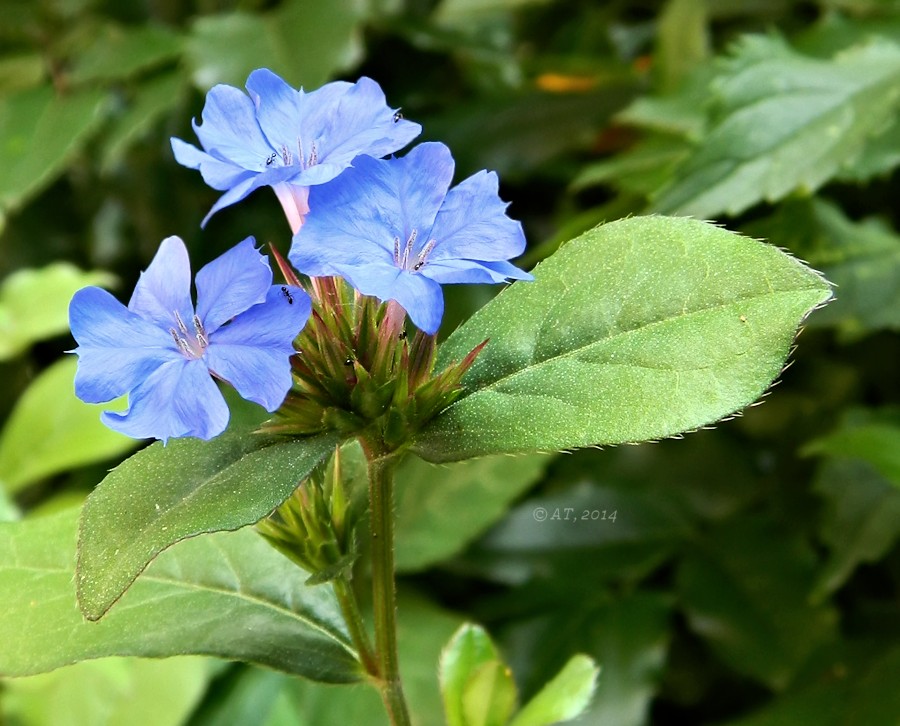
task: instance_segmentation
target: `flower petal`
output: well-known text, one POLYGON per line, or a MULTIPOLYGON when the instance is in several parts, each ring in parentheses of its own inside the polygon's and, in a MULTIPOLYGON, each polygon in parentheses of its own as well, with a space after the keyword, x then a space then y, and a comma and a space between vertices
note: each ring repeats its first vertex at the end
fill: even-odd
POLYGON ((70 325, 74 337, 79 345, 74 351, 79 357, 75 381, 75 393, 82 401, 97 403, 109 401, 131 390, 162 364, 182 357, 170 334, 129 310, 105 290, 95 287, 87 287, 75 293, 69 307, 70 325))
POLYGON ((205 227, 209 219, 217 212, 246 198, 250 193, 263 186, 272 186, 297 177, 301 170, 297 167, 275 167, 263 173, 257 173, 247 177, 237 183, 219 198, 201 222, 201 227, 205 227))
POLYGON ((421 274, 441 284, 462 283, 501 283, 510 279, 533 280, 533 276, 506 261, 498 261, 482 262, 471 260, 448 259, 434 261, 430 260, 420 271, 421 274))
POLYGON ((272 281, 272 274, 268 258, 257 250, 253 236, 244 240, 202 268, 196 275, 197 299, 197 314, 209 336, 224 323, 253 306, 264 301, 272 281))
POLYGON ((252 72, 247 79, 246 88, 255 107, 255 111, 259 126, 273 149, 280 152, 282 145, 294 154, 298 153, 297 140, 302 134, 302 122, 304 103, 304 95, 302 91, 298 92, 270 69, 259 69, 252 72))
MULTIPOLYGON (((443 312, 443 295, 439 284, 424 276, 403 271, 395 266, 392 259, 379 258, 374 255, 381 254, 375 246, 371 245, 366 248, 358 248, 351 260, 349 253, 342 260, 340 248, 329 249, 329 260, 327 265, 322 265, 323 272, 316 274, 341 276, 362 294, 377 297, 380 301, 396 300, 407 312, 415 325, 429 334, 435 333, 439 327, 443 312)), ((325 258, 321 250, 301 258, 299 254, 291 259, 316 261, 320 265, 325 258)), ((295 262, 298 270, 305 271, 302 265, 295 262)))
POLYGON ((194 130, 204 149, 216 158, 228 160, 248 170, 263 171, 266 167, 266 161, 276 149, 268 143, 258 123, 254 102, 239 89, 225 85, 216 85, 208 92, 202 114, 202 125, 193 124, 194 130))
POLYGON ((309 187, 284 182, 272 186, 281 205, 293 234, 297 233, 302 226, 305 218, 309 211, 308 201, 309 193, 309 187))
POLYGON ((189 324, 193 314, 193 307, 190 296, 191 273, 188 255, 184 242, 175 235, 163 240, 155 256, 148 267, 140 276, 128 305, 128 309, 159 326, 165 331, 176 326, 175 311, 179 314, 184 322, 189 324))
POLYGON ((104 412, 101 419, 108 427, 134 438, 157 438, 165 442, 170 438, 190 436, 208 440, 224 431, 229 419, 229 411, 222 395, 215 383, 210 377, 203 359, 189 360, 183 358, 166 363, 159 367, 131 392, 128 411, 122 412, 104 412))
POLYGON ((401 272, 394 263, 393 251, 362 236, 377 229, 376 223, 366 226, 363 219, 362 229, 356 229, 353 223, 359 221, 350 215, 329 218, 334 224, 318 224, 310 235, 313 214, 309 214, 302 229, 294 238, 288 257, 298 271, 311 276, 327 276, 344 273, 358 268, 360 277, 364 278, 366 270, 373 270, 385 265, 396 273, 401 272), (351 227, 345 231, 340 228, 344 225, 351 227))
POLYGON ((449 191, 434 224, 432 235, 438 242, 428 259, 435 260, 458 258, 488 261, 506 260, 519 255, 525 250, 526 241, 520 223, 509 218, 505 212, 508 205, 498 197, 498 176, 493 172, 482 171, 468 178, 449 191))
POLYGON ((251 308, 217 331, 207 350, 206 359, 210 370, 233 386, 242 397, 262 405, 269 411, 273 411, 280 405, 291 386, 291 369, 289 357, 294 354, 293 341, 303 328, 311 312, 311 299, 301 288, 285 285, 273 285, 268 291, 265 302, 251 308))
POLYGON ((348 166, 354 158, 362 154, 374 157, 381 157, 401 149, 421 133, 421 125, 402 119, 395 119, 395 111, 387 106, 385 96, 379 84, 370 78, 363 77, 341 94, 330 94, 329 100, 335 105, 329 110, 323 100, 325 87, 309 94, 306 99, 306 106, 317 111, 311 111, 306 118, 305 131, 314 139, 321 139, 321 148, 317 150, 320 161, 348 166))
POLYGON ((439 284, 421 275, 401 272, 391 290, 391 294, 381 299, 389 298, 397 301, 406 311, 413 323, 424 332, 430 334, 435 334, 440 326, 444 309, 443 293, 439 284))
POLYGON ((412 253, 417 254, 428 242, 428 235, 451 181, 454 165, 449 150, 444 144, 426 143, 415 147, 406 157, 382 161, 363 156, 356 159, 353 166, 327 185, 311 187, 309 201, 310 212, 299 235, 295 236, 291 254, 300 245, 324 249, 340 239, 358 240, 360 246, 367 242, 376 244, 393 256, 395 239, 403 249, 414 229, 418 236, 412 253))
POLYGON ((229 161, 218 159, 177 138, 171 138, 170 142, 176 161, 183 166, 200 171, 205 183, 216 190, 227 190, 257 172, 251 172, 229 161))

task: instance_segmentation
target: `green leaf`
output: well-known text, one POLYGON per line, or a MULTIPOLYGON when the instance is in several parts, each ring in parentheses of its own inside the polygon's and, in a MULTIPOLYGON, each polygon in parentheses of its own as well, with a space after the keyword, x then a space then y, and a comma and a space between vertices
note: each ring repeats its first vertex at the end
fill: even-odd
POLYGON ((822 675, 812 683, 791 691, 747 717, 728 722, 726 726, 795 726, 799 724, 815 724, 819 726, 852 726, 856 724, 894 724, 900 711, 900 691, 895 687, 900 677, 900 648, 895 647, 880 652, 882 643, 852 643, 856 647, 823 664, 822 675))
POLYGON ((830 551, 830 557, 821 571, 813 595, 819 601, 842 586, 860 564, 878 561, 890 551, 900 536, 900 459, 897 454, 900 438, 900 417, 894 409, 873 410, 858 409, 849 411, 835 431, 807 445, 802 453, 827 457, 817 474, 813 490, 824 500, 824 508, 819 521, 819 535, 830 551))
POLYGON ((780 373, 802 319, 831 296, 828 284, 815 273, 777 249, 702 222, 685 218, 637 217, 603 225, 570 242, 536 268, 534 283, 517 283, 501 293, 452 334, 438 350, 438 368, 460 359, 484 340, 490 339, 463 380, 464 395, 419 433, 413 449, 426 460, 440 462, 493 454, 549 450, 656 439, 710 424, 754 402, 780 373))
POLYGON ((843 166, 853 162, 871 136, 881 132, 895 116, 900 99, 900 47, 884 40, 857 47, 826 61, 801 56, 777 38, 754 36, 745 37, 712 87, 717 100, 713 125, 695 152, 674 174, 671 183, 660 191, 654 203, 655 211, 709 218, 724 213, 736 215, 762 200, 774 202, 796 191, 812 192, 840 173, 843 166))
POLYGON ((111 286, 116 280, 111 274, 100 271, 84 272, 70 264, 58 262, 39 269, 22 269, 8 276, 0 286, 0 360, 8 359, 20 353, 34 342, 65 333, 69 329, 68 308, 72 297, 78 289, 91 285, 111 286))
POLYGON ((894 123, 886 130, 868 140, 861 153, 841 170, 838 178, 842 181, 861 184, 867 182, 876 177, 886 177, 900 165, 900 123, 894 123))
POLYGON ((0 214, 16 209, 54 180, 68 165, 72 156, 78 152, 89 137, 103 121, 107 98, 105 91, 93 88, 87 88, 59 96, 50 86, 43 86, 0 98, 0 214))
POLYGON ((94 30, 92 37, 93 42, 75 57, 71 73, 71 82, 80 83, 99 80, 122 80, 170 61, 176 60, 182 51, 182 38, 167 28, 157 25, 146 25, 126 27, 110 23, 94 30))
POLYGON ((166 447, 160 441, 141 451, 115 468, 88 497, 81 519, 76 582, 80 606, 88 619, 97 620, 109 609, 153 558, 175 542, 198 534, 235 529, 257 522, 281 503, 338 442, 338 437, 332 434, 287 441, 245 432, 228 432, 208 442, 190 438, 171 441, 166 447))
POLYGON ((4 686, 0 710, 7 721, 22 726, 75 726, 79 725, 110 726, 125 724, 132 726, 179 726, 185 722, 202 697, 209 677, 208 661, 194 657, 179 657, 160 660, 129 658, 108 658, 76 664, 48 673, 7 681, 4 686))
POLYGON ((826 606, 811 604, 809 597, 814 583, 816 560, 808 545, 797 535, 787 533, 769 523, 744 517, 723 523, 704 540, 696 552, 682 560, 677 575, 677 584, 688 621, 692 629, 706 639, 715 651, 731 668, 777 689, 784 689, 813 650, 834 635, 835 613, 826 606))
MULTIPOLYGON (((236 724, 269 724, 277 702, 290 677, 282 673, 247 665, 233 665, 225 675, 217 680, 215 698, 207 699, 199 711, 193 713, 190 722, 191 726, 232 726, 236 724)), ((295 726, 293 719, 288 722, 291 726, 295 726)))
POLYGON ((517 704, 517 694, 511 671, 505 663, 498 660, 482 664, 471 673, 462 696, 464 717, 463 726, 506 726, 517 704))
POLYGON ((314 90, 341 70, 348 68, 358 61, 362 53, 361 23, 365 16, 365 5, 351 0, 338 0, 326 3, 309 3, 302 0, 289 0, 273 12, 257 15, 241 12, 201 17, 194 24, 188 46, 188 58, 194 83, 203 91, 218 83, 225 83, 242 87, 251 71, 260 67, 267 67, 284 76, 289 83, 314 90))
POLYGON ((435 466, 415 457, 408 457, 400 464, 396 476, 395 562, 398 571, 415 571, 424 569, 457 553, 504 515, 510 503, 539 479, 548 461, 545 455, 518 457, 489 457, 447 466, 435 466))
MULTIPOLYGON (((100 406, 86 404, 75 397, 73 383, 77 362, 73 356, 57 361, 33 381, 20 398, 0 434, 0 486, 12 493, 40 479, 72 468, 118 456, 135 447, 135 441, 106 427, 100 422, 100 406)), ((105 408, 117 408, 114 403, 104 404, 105 408)))
POLYGON ((40 53, 25 53, 16 55, 0 57, 0 90, 4 95, 9 93, 33 87, 43 83, 46 73, 46 62, 40 53))
POLYGON ((807 445, 802 452, 807 455, 822 455, 834 457, 860 459, 868 463, 896 488, 900 490, 900 415, 890 409, 882 412, 862 410, 848 412, 842 425, 835 431, 807 445))
MULTIPOLYGON (((523 688, 534 691, 575 652, 586 653, 602 666, 602 675, 591 703, 583 718, 584 723, 623 726, 641 726, 648 721, 651 704, 662 680, 669 646, 673 598, 667 594, 639 591, 615 598, 605 596, 593 577, 586 577, 581 593, 567 595, 565 586, 542 585, 552 600, 546 614, 518 623, 506 633, 507 641, 518 645, 512 662, 518 676, 524 677, 523 688)), ((521 588, 510 594, 516 602, 527 601, 530 592, 521 588)))
POLYGON ((487 633, 479 626, 465 623, 452 637, 442 652, 440 662, 440 680, 448 726, 505 726, 516 705, 516 689, 509 670, 487 633))
MULTIPOLYGON (((602 665, 603 673, 587 713, 593 723, 623 726, 639 726, 647 722, 651 703, 662 679, 670 638, 671 598, 650 592, 638 592, 594 608, 579 608, 577 613, 585 642, 578 643, 578 648, 586 652, 602 665)), ((570 642, 577 641, 577 634, 570 642)))
POLYGON ((101 164, 102 171, 108 173, 116 164, 120 163, 129 147, 136 141, 149 132, 163 115, 177 103, 185 86, 185 81, 179 73, 174 72, 154 77, 140 84, 135 91, 126 110, 115 119, 112 130, 104 136, 101 164))
POLYGON ((836 326, 844 338, 852 338, 882 328, 900 330, 900 238, 895 231, 879 219, 852 220, 836 205, 825 200, 813 198, 787 201, 774 214, 747 226, 748 234, 776 239, 823 272, 840 292, 829 306, 810 320, 812 326, 836 326))
POLYGON ((609 122, 611 115, 632 97, 631 79, 622 74, 601 89, 585 93, 555 93, 531 91, 517 95, 492 96, 463 104, 455 104, 443 115, 421 119, 429 140, 440 140, 453 149, 458 174, 469 174, 485 168, 496 170, 504 180, 527 179, 539 168, 566 152, 589 149, 596 139, 597 128, 609 122))
POLYGON ((824 462, 815 482, 814 490, 825 502, 819 525, 820 537, 830 550, 830 556, 819 574, 812 596, 816 601, 820 601, 844 585, 860 564, 877 561, 889 553, 900 537, 900 491, 895 483, 886 480, 868 463, 853 459, 835 459, 824 462))
POLYGON ((0 640, 0 675, 27 675, 47 671, 73 662, 111 655, 163 656, 201 654, 253 662, 325 682, 352 682, 361 678, 361 670, 353 652, 336 601, 329 589, 305 587, 303 574, 250 530, 199 537, 184 542, 160 556, 122 598, 121 605, 99 624, 85 621, 76 603, 73 583, 77 509, 58 514, 0 526, 0 640))
POLYGON ((649 136, 625 151, 605 160, 591 164, 584 168, 572 182, 571 187, 573 191, 578 191, 601 184, 605 184, 624 191, 645 196, 649 194, 671 176, 673 170, 690 152, 687 142, 675 136, 658 134, 649 136))
POLYGON ((516 716, 510 723, 510 726, 546 726, 575 719, 584 712, 591 700, 600 670, 591 658, 584 655, 577 655, 572 657, 556 677, 548 683, 544 687, 516 716))

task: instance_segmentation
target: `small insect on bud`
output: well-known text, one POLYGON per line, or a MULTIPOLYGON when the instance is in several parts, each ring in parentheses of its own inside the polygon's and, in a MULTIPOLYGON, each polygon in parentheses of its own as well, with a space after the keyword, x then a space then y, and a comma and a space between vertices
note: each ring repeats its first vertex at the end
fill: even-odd
POLYGON ((286 286, 281 286, 281 291, 283 295, 286 299, 289 304, 293 304, 294 300, 292 295, 286 286))
POLYGON ((354 362, 353 359, 348 357, 344 362, 344 365, 347 366, 352 366, 354 362))
POLYGON ((404 118, 403 114, 399 111, 398 111, 393 114, 393 119, 394 123, 396 123, 404 119, 404 118))
POLYGON ((399 333, 398 338, 400 341, 404 340, 407 338, 407 334, 406 330, 403 330, 399 333))

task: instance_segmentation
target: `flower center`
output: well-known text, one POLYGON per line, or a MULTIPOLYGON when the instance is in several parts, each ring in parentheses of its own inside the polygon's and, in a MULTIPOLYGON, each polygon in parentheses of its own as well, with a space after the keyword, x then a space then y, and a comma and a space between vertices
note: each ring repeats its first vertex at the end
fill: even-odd
POLYGON ((177 309, 174 313, 178 328, 171 327, 169 331, 179 349, 185 357, 191 360, 198 359, 203 356, 208 345, 208 339, 199 317, 195 314, 192 319, 195 332, 192 336, 177 309))
POLYGON ((428 256, 436 244, 436 240, 432 238, 417 255, 413 255, 412 253, 418 233, 417 229, 413 229, 410 234, 401 252, 400 237, 395 237, 394 242, 394 256, 395 264, 401 269, 412 273, 416 273, 422 269, 426 263, 428 256))
POLYGON ((281 146, 280 153, 274 152, 265 158, 265 167, 270 167, 275 164, 280 160, 283 167, 284 166, 300 165, 304 170, 318 163, 318 152, 316 140, 311 143, 311 149, 308 157, 304 152, 304 148, 302 140, 299 136, 297 139, 297 155, 295 158, 293 150, 286 145, 281 146))

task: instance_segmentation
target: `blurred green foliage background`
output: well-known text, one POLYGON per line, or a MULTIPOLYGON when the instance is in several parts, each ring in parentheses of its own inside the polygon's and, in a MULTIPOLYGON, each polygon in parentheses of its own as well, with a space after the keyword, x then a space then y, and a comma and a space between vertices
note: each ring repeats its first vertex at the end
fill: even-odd
MULTIPOLYGON (((374 77, 391 104, 425 127, 422 138, 447 142, 458 160, 457 180, 483 167, 498 170, 511 216, 523 221, 530 244, 524 262, 531 265, 586 228, 633 213, 693 214, 770 241, 809 261, 838 285, 836 302, 812 316, 789 369, 764 403, 737 419, 678 441, 565 455, 481 460, 444 469, 410 461, 401 474, 398 534, 401 635, 406 682, 420 724, 441 723, 436 681, 437 652, 459 622, 483 622, 509 659, 523 695, 533 693, 575 652, 590 653, 603 667, 594 705, 581 723, 617 726, 645 724, 900 724, 900 375, 900 177, 900 3, 895 0, 613 0, 245 0, 3 0, 0 24, 0 520, 30 517, 76 504, 136 444, 100 427, 97 409, 74 400, 66 309, 75 288, 100 283, 124 296, 163 238, 176 233, 187 241, 196 268, 250 234, 286 252, 290 235, 274 195, 264 191, 218 214, 203 232, 198 224, 218 194, 172 159, 168 137, 192 138, 190 119, 199 116, 205 90, 219 82, 241 87, 250 69, 267 67, 309 90, 333 78, 374 77)), ((189 658, 160 661, 106 659, 0 685, 0 721, 13 724, 377 724, 382 717, 376 696, 360 687, 339 691, 244 665, 189 658)), ((496 291, 462 286, 449 292, 448 331, 496 291)))

